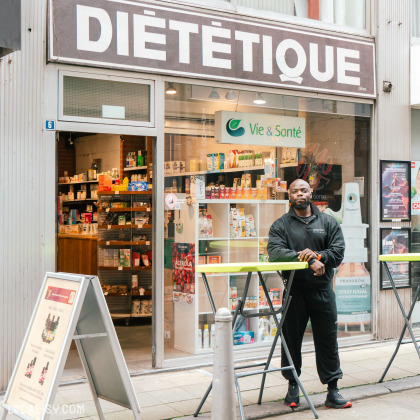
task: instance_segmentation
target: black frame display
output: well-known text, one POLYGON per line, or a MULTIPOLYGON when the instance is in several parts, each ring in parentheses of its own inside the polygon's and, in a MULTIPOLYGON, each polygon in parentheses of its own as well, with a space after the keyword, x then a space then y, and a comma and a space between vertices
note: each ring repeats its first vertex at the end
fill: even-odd
POLYGON ((396 161, 380 160, 380 180, 381 202, 381 221, 390 221, 395 220, 410 221, 411 215, 410 195, 411 177, 411 161, 396 161))
MULTIPOLYGON (((393 229, 391 228, 380 228, 380 236, 381 254, 383 255, 409 253, 411 246, 411 232, 410 228, 393 229)), ((396 288, 407 288, 411 287, 411 262, 386 262, 380 264, 380 290, 392 289, 391 283, 384 267, 384 264, 387 264, 396 288)))

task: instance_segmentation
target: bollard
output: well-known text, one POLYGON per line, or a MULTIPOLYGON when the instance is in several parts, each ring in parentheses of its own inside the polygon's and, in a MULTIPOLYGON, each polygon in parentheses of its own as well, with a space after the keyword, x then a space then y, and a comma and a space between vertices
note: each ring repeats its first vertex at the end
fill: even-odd
POLYGON ((229 310, 225 308, 220 308, 217 312, 215 318, 215 340, 214 357, 213 376, 212 399, 211 420, 231 420, 236 419, 234 370, 233 353, 232 330, 232 316, 229 310))

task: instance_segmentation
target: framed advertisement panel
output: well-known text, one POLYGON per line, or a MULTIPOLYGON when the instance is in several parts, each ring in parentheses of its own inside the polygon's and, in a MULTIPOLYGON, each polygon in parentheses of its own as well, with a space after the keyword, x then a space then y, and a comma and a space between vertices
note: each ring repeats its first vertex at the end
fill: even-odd
MULTIPOLYGON (((380 229, 381 241, 381 254, 387 255, 392 254, 397 254, 410 253, 411 237, 409 228, 394 229, 387 228, 380 229)), ((386 262, 381 264, 380 269, 380 286, 381 290, 388 289, 392 289, 392 286, 383 264, 387 264, 390 273, 395 284, 396 288, 404 288, 411 287, 411 267, 410 262, 386 262)))
POLYGON ((394 161, 380 160, 381 182, 381 221, 390 221, 394 220, 405 221, 409 221, 411 216, 410 207, 411 162, 407 161, 394 161))

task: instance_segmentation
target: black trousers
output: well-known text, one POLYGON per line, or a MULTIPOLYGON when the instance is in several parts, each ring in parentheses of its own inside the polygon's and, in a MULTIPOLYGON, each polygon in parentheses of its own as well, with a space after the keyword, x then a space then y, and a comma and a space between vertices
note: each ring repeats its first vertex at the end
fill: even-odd
MULTIPOLYGON (((342 378, 342 372, 340 368, 337 339, 337 312, 335 294, 332 289, 316 290, 312 290, 296 287, 291 290, 291 300, 283 326, 283 334, 293 361, 298 377, 301 373, 302 361, 301 350, 304 333, 309 319, 311 320, 316 358, 316 364, 319 377, 323 384, 327 384, 333 380, 342 378)), ((289 369, 281 372, 287 380, 294 380, 293 374, 289 369)), ((282 347, 282 367, 288 366, 289 363, 282 347)))

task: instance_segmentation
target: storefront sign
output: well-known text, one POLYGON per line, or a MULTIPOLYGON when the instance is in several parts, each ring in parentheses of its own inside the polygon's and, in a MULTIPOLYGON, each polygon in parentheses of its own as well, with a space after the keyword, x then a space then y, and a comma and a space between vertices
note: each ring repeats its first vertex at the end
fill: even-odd
POLYGON ((122 0, 50 0, 49 15, 49 60, 53 61, 174 75, 323 92, 329 92, 360 97, 374 98, 376 94, 375 87, 375 55, 374 42, 358 40, 266 24, 247 18, 227 16, 122 0))
POLYGON ((381 161, 381 221, 400 220, 410 220, 410 163, 405 161, 381 161))
MULTIPOLYGON (((380 229, 381 233, 381 254, 399 254, 410 253, 410 229, 407 228, 395 229, 384 228, 380 229)), ((410 287, 411 284, 410 279, 410 262, 386 262, 387 265, 396 287, 399 288, 410 287)), ((383 264, 381 264, 381 289, 390 289, 392 286, 383 264)))
POLYGON ((226 111, 219 111, 215 113, 215 141, 221 143, 262 145, 267 146, 275 146, 301 148, 305 147, 305 118, 291 117, 267 114, 230 112, 226 111))

